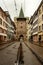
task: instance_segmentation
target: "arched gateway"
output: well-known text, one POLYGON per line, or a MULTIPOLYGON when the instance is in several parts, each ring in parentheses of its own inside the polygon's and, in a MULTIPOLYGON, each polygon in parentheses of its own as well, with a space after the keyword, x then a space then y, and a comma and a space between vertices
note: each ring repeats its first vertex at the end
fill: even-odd
POLYGON ((20 35, 19 37, 19 41, 22 37, 22 40, 24 40, 24 36, 22 35, 20 35))

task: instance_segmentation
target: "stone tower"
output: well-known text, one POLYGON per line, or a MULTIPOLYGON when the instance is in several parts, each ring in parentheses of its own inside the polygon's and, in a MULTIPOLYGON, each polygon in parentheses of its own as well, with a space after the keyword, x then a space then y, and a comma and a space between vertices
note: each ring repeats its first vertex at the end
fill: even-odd
POLYGON ((21 6, 20 14, 19 12, 19 17, 15 17, 14 20, 16 24, 16 39, 19 40, 22 36, 23 40, 25 40, 27 39, 27 22, 26 22, 28 18, 24 17, 24 15, 22 7, 21 6))

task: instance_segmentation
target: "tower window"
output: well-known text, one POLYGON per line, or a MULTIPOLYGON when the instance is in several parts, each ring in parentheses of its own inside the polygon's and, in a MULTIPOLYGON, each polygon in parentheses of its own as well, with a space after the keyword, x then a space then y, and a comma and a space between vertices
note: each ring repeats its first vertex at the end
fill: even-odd
POLYGON ((21 24, 22 24, 22 23, 21 22, 21 24))
POLYGON ((22 25, 21 28, 23 28, 22 25))

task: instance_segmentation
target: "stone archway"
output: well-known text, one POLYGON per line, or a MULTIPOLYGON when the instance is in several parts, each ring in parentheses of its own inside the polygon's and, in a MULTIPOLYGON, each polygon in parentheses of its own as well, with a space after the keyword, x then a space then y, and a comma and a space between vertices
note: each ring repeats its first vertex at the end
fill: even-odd
POLYGON ((19 40, 22 38, 24 41, 24 37, 25 36, 21 35, 19 36, 19 40))

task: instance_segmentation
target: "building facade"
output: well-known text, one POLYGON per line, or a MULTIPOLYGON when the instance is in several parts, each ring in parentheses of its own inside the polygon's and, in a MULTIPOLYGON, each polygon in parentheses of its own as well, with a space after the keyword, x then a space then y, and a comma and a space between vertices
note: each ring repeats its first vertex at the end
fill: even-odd
POLYGON ((8 11, 6 11, 7 19, 8 24, 7 27, 7 38, 8 40, 12 40, 14 36, 14 29, 15 29, 13 24, 15 23, 12 21, 8 11))
POLYGON ((30 22, 32 26, 32 33, 31 34, 33 41, 38 42, 40 37, 41 41, 43 41, 43 0, 42 0, 38 8, 33 15, 30 20, 30 22))
POLYGON ((3 41, 7 39, 7 29, 6 26, 7 28, 6 24, 7 20, 6 22, 6 15, 2 8, 0 6, 0 41, 3 41))
POLYGON ((33 40, 36 42, 38 42, 38 12, 36 11, 33 16, 33 24, 32 22, 33 28, 32 26, 33 30, 33 34, 32 32, 33 38, 33 40))
POLYGON ((12 39, 14 36, 15 24, 11 19, 9 13, 5 11, 0 7, 0 42, 4 42, 12 39), (13 24, 12 25, 12 23, 13 23, 13 24))
POLYGON ((42 42, 43 40, 43 0, 42 1, 39 7, 38 8, 38 29, 39 27, 38 31, 39 29, 38 33, 39 39, 40 37, 42 42))

